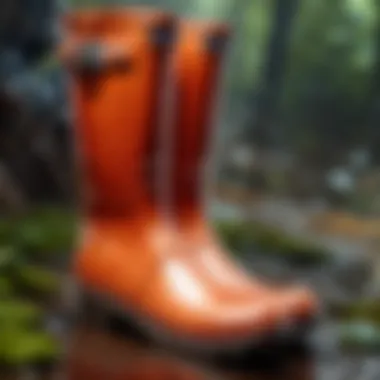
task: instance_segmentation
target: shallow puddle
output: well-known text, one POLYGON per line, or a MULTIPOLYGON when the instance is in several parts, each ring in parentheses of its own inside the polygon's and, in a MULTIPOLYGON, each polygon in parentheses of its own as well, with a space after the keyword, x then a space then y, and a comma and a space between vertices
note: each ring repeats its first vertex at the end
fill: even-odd
POLYGON ((272 380, 314 380, 312 360, 308 359, 292 358, 286 363, 269 362, 265 369, 258 369, 259 363, 252 361, 252 368, 246 365, 240 369, 235 365, 231 368, 225 368, 205 362, 181 358, 143 343, 137 340, 131 340, 124 336, 118 336, 112 333, 88 328, 76 330, 68 346, 67 362, 63 365, 67 380, 81 380, 85 379, 98 380, 185 380, 239 379, 272 380))

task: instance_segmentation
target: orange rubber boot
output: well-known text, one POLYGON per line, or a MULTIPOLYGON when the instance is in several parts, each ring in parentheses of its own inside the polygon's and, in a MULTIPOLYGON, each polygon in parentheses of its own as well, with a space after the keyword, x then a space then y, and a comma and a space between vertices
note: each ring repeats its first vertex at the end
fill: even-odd
POLYGON ((168 35, 172 34, 175 21, 171 16, 157 11, 130 9, 119 9, 111 11, 73 14, 68 18, 69 40, 61 50, 63 58, 72 72, 73 103, 77 116, 76 135, 87 193, 80 243, 74 262, 74 271, 78 281, 85 290, 133 319, 145 332, 162 341, 169 339, 173 345, 180 343, 189 348, 210 348, 213 353, 243 348, 269 332, 273 325, 273 308, 266 302, 240 302, 222 300, 215 288, 204 281, 188 252, 158 210, 152 185, 153 141, 158 128, 158 97, 165 83, 161 83, 169 51, 168 35))
POLYGON ((178 88, 176 101, 177 113, 174 127, 173 168, 172 172, 174 208, 173 212, 181 235, 186 243, 196 252, 194 256, 198 261, 199 271, 224 294, 228 293, 232 297, 248 300, 256 299, 258 295, 265 297, 275 297, 279 305, 278 314, 279 324, 297 323, 313 317, 317 308, 315 296, 308 290, 301 287, 282 291, 274 289, 252 278, 230 258, 229 254, 221 247, 204 214, 202 195, 203 189, 202 170, 206 159, 207 143, 212 123, 210 119, 218 80, 218 72, 223 59, 224 47, 229 37, 229 30, 225 25, 200 22, 183 22, 175 56, 174 74, 178 88))

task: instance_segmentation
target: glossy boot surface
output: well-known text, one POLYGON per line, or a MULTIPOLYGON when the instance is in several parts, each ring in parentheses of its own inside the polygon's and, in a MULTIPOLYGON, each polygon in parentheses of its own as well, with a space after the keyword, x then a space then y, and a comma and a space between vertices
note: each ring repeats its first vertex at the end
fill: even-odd
POLYGON ((273 310, 266 302, 245 303, 223 300, 213 285, 205 282, 186 247, 176 236, 173 229, 158 210, 153 183, 154 152, 159 116, 159 99, 166 84, 163 80, 170 49, 165 37, 172 33, 175 21, 170 15, 149 10, 119 10, 72 14, 67 21, 71 36, 61 53, 72 72, 72 94, 76 120, 76 137, 84 191, 84 215, 79 246, 74 262, 74 271, 79 282, 87 292, 94 294, 111 307, 127 314, 151 336, 177 345, 202 347, 218 352, 244 347, 268 332, 273 323, 273 310))
POLYGON ((177 88, 176 106, 177 110, 173 131, 175 137, 173 145, 172 181, 173 213, 182 237, 192 249, 200 272, 224 295, 244 300, 248 303, 257 298, 266 299, 275 299, 277 303, 277 321, 280 325, 285 323, 306 320, 314 316, 317 306, 315 296, 308 289, 299 287, 286 290, 277 290, 251 277, 230 258, 230 254, 224 249, 215 235, 204 214, 203 201, 204 166, 206 162, 210 135, 212 127, 212 113, 216 96, 220 67, 223 61, 225 46, 229 38, 228 30, 225 25, 199 22, 183 22, 180 31, 179 43, 177 44, 174 69, 177 88))

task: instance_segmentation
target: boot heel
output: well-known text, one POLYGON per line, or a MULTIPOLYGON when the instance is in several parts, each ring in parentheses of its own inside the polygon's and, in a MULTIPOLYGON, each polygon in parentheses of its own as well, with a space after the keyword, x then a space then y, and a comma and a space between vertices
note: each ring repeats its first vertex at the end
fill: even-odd
POLYGON ((81 303, 80 308, 82 321, 88 324, 95 324, 101 326, 105 325, 109 317, 109 314, 105 307, 101 304, 100 300, 94 295, 88 292, 82 288, 81 293, 81 303))
POLYGON ((134 316, 129 312, 120 307, 118 303, 108 297, 87 289, 77 283, 76 286, 76 296, 77 298, 75 307, 71 307, 71 316, 74 322, 75 323, 89 325, 105 329, 118 334, 125 335, 129 337, 145 340, 149 338, 144 334, 143 330, 138 322, 138 318, 134 316))

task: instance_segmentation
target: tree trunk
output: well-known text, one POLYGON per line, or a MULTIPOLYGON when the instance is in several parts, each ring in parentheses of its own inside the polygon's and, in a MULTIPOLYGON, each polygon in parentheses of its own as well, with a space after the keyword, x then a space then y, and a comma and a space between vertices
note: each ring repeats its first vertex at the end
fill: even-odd
POLYGON ((274 128, 277 120, 279 104, 281 97, 284 77, 286 70, 287 53, 289 48, 294 16, 298 8, 298 0, 275 0, 274 5, 272 29, 270 36, 262 78, 262 84, 259 89, 257 95, 257 101, 255 114, 248 127, 248 136, 250 140, 261 146, 270 144, 274 142, 276 132, 274 128))
POLYGON ((367 118, 369 127, 368 132, 368 141, 375 159, 378 163, 380 160, 380 155, 379 151, 380 139, 379 123, 380 117, 380 0, 376 1, 377 24, 374 39, 375 37, 375 59, 370 82, 369 80, 370 85, 366 102, 364 109, 368 110, 367 118))

